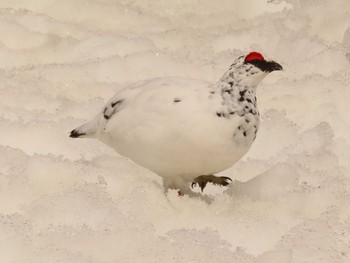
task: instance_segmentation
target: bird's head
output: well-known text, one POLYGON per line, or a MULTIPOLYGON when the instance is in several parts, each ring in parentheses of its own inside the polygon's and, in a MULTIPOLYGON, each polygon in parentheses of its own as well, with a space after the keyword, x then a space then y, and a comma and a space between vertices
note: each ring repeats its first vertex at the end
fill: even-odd
POLYGON ((281 65, 274 61, 270 60, 266 60, 261 53, 255 52, 251 52, 247 55, 238 57, 235 61, 230 67, 229 69, 224 75, 221 80, 226 82, 233 81, 242 85, 257 86, 262 79, 271 72, 283 69, 281 65))

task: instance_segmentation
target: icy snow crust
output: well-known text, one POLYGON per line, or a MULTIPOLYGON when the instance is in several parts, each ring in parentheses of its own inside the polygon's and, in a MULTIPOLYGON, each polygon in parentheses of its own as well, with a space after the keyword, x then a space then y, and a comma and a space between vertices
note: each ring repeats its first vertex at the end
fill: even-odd
POLYGON ((210 262, 251 263, 350 262, 350 88, 350 36, 350 4, 348 0, 284 1, 198 1, 65 0, 57 1, 27 0, 23 1, 1 0, 0 5, 0 216, 0 262, 210 262), (117 154, 99 141, 68 139, 69 131, 94 116, 111 96, 125 85, 153 77, 174 76, 190 77, 215 82, 237 56, 253 50, 258 51, 282 64, 285 71, 269 75, 258 89, 258 99, 262 121, 256 142, 244 159, 222 174, 237 180, 228 189, 208 187, 205 198, 178 197, 175 191, 164 194, 160 178, 117 154))

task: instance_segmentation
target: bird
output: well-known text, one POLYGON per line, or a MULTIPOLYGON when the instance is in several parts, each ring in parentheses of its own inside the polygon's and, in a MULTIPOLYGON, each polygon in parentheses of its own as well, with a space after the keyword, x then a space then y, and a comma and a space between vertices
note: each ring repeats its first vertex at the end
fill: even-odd
POLYGON ((231 178, 223 176, 214 175, 232 166, 247 153, 255 139, 259 127, 260 117, 257 105, 256 91, 258 85, 265 76, 274 71, 283 70, 282 66, 273 60, 266 60, 262 54, 254 51, 246 55, 239 56, 217 82, 211 83, 205 81, 181 77, 164 77, 141 81, 126 87, 115 94, 92 120, 71 131, 70 138, 96 138, 111 147, 119 154, 162 177, 165 191, 169 189, 176 189, 180 195, 193 193, 193 187, 198 185, 203 190, 209 182, 215 185, 225 186, 232 182, 231 178))

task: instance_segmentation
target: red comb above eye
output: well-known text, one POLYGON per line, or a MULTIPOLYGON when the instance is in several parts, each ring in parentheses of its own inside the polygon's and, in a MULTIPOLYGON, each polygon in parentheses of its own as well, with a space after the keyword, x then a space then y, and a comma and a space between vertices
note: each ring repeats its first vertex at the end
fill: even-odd
POLYGON ((263 55, 257 52, 252 52, 248 54, 245 58, 245 62, 255 60, 262 60, 263 62, 264 58, 263 55))

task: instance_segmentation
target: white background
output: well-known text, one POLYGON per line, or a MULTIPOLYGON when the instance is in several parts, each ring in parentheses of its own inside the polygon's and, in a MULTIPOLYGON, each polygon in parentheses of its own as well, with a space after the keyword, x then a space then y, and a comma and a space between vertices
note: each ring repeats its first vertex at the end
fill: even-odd
POLYGON ((350 47, 350 2, 346 0, 291 1, 235 0, 210 1, 188 0, 175 1, 155 0, 132 1, 128 0, 0 0, 0 262, 163 262, 210 262, 251 263, 350 262, 350 65, 347 57, 350 47), (255 50, 283 65, 285 71, 271 73, 258 88, 258 100, 262 122, 257 138, 250 151, 238 164, 222 174, 238 180, 228 188, 209 187, 205 193, 210 195, 211 203, 199 198, 178 197, 175 190, 164 194, 160 178, 119 155, 98 141, 86 139, 69 139, 68 132, 94 116, 114 93, 128 84, 153 77, 178 76, 217 81, 236 57, 255 50))

